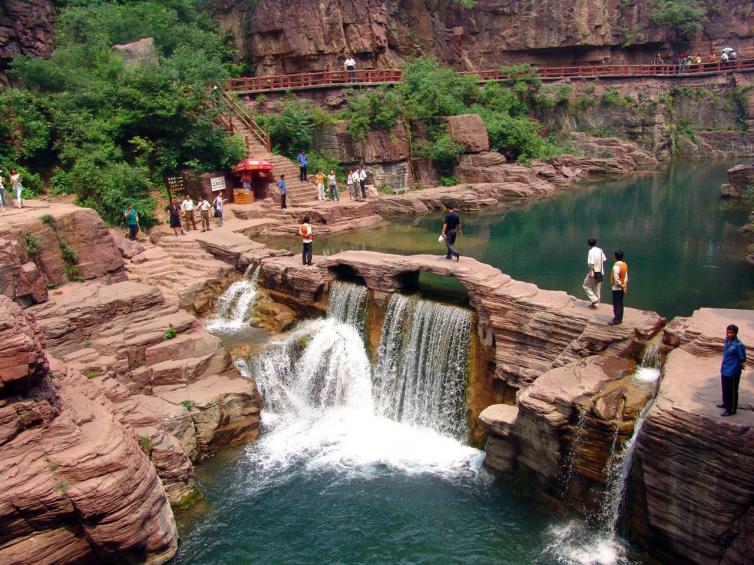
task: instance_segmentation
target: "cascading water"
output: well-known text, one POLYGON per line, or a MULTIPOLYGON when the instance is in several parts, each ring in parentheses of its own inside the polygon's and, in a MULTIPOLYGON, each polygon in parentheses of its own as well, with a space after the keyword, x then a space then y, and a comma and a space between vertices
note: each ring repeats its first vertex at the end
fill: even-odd
POLYGON ((250 264, 247 268, 243 279, 235 282, 218 298, 215 317, 207 325, 208 329, 215 331, 230 331, 240 329, 246 321, 249 309, 256 298, 260 268, 250 264))
POLYGON ((374 389, 379 414, 394 420, 430 428, 447 435, 462 439, 467 429, 467 417, 465 391, 469 368, 468 358, 471 333, 471 318, 469 310, 396 294, 389 301, 381 337, 377 366, 374 372, 374 389))
POLYGON ((357 284, 339 281, 334 281, 331 286, 329 294, 328 303, 327 317, 339 321, 357 328, 359 331, 363 331, 365 324, 365 317, 367 290, 365 286, 357 284))

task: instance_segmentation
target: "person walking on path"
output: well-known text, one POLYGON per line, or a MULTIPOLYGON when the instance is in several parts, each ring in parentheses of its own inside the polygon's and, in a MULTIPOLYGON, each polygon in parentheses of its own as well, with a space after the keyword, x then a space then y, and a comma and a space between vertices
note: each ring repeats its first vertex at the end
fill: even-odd
POLYGON ((312 245, 313 235, 312 228, 310 224, 310 218, 307 214, 303 219, 303 222, 299 229, 299 234, 301 235, 303 244, 302 255, 302 261, 303 265, 312 266, 312 245))
POLYGON ((327 177, 327 180, 329 188, 330 196, 330 200, 335 201, 340 201, 338 188, 337 185, 337 179, 334 170, 331 170, 327 177))
POLYGON ((344 63, 344 67, 347 72, 348 76, 348 82, 351 83, 356 82, 356 63, 351 54, 347 55, 344 63))
POLYGON ((5 214, 5 208, 6 194, 2 170, 0 170, 0 210, 5 214))
POLYGON ((189 194, 186 192, 184 200, 181 205, 181 209, 185 215, 186 231, 197 230, 196 226, 194 214, 194 203, 189 194))
POLYGON ((720 416, 727 417, 736 414, 738 402, 738 392, 740 379, 746 360, 745 347, 738 338, 738 327, 733 324, 727 325, 726 332, 721 369, 721 385, 723 402, 716 407, 726 409, 720 416))
POLYGON ((285 179, 285 175, 281 174, 279 179, 277 183, 279 191, 281 202, 281 209, 287 209, 286 201, 287 189, 285 179))
POLYGON ((607 260, 602 249, 596 246, 597 240, 591 237, 587 242, 589 246, 589 250, 587 259, 588 273, 583 283, 583 287, 590 302, 591 308, 597 308, 601 300, 601 284, 604 278, 604 265, 607 260))
POLYGON ((444 240, 447 250, 446 259, 451 259, 455 255, 456 261, 460 261, 460 253, 455 249, 454 244, 457 236, 462 236, 461 222, 459 214, 456 212, 451 204, 446 207, 447 211, 442 228, 441 238, 444 240))
POLYGON ((169 214, 169 226, 173 229, 175 237, 179 235, 179 229, 180 231, 180 235, 185 235, 181 225, 180 214, 180 210, 179 206, 175 203, 172 197, 171 197, 168 204, 165 209, 169 214))
POLYGON ((614 258, 615 262, 612 269, 610 278, 612 287, 612 297, 614 317, 608 324, 611 325, 618 325, 622 323, 624 308, 624 297, 628 289, 628 265, 623 261, 624 253, 620 250, 614 251, 614 258))
POLYGON ((299 152, 297 159, 299 165, 300 175, 299 181, 303 182, 308 180, 307 175, 308 161, 308 157, 303 148, 299 152))
POLYGON ((131 204, 129 203, 126 210, 124 212, 124 216, 128 229, 129 236, 128 236, 131 241, 135 241, 137 239, 137 235, 139 228, 139 217, 137 211, 133 208, 131 204))
POLYGON ((357 171, 358 177, 358 187, 360 190, 360 196, 359 200, 366 200, 367 198, 365 186, 367 177, 367 173, 364 169, 363 166, 359 166, 359 170, 357 171))
POLYGON ((317 200, 321 201, 325 200, 325 192, 324 188, 325 182, 325 177, 324 173, 320 170, 318 170, 316 177, 317 196, 317 200))
POLYGON ((204 195, 202 195, 199 200, 197 207, 200 213, 201 223, 202 227, 201 231, 203 232, 211 230, 209 222, 209 213, 210 205, 208 201, 204 195))
POLYGON ((11 187, 16 196, 16 207, 23 208, 23 204, 22 195, 23 187, 21 181, 21 176, 15 168, 10 168, 10 181, 11 187))
POLYGON ((219 191, 216 196, 213 202, 214 215, 217 220, 218 227, 224 227, 224 205, 226 201, 223 197, 223 192, 219 191))
POLYGON ((356 174, 355 170, 349 170, 347 176, 347 189, 351 200, 358 199, 358 193, 355 188, 357 183, 356 174))

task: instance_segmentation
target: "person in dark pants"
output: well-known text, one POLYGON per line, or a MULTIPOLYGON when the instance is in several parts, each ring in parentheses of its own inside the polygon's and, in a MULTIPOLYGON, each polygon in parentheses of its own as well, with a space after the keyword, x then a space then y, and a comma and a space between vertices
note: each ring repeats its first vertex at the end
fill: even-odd
POLYGON ((303 244, 302 257, 302 264, 312 266, 312 228, 310 224, 310 218, 307 214, 303 219, 303 223, 300 227, 299 232, 302 237, 303 244))
POLYGON ((741 376, 746 360, 746 355, 744 346, 738 338, 738 326, 731 324, 726 327, 726 338, 724 342, 723 358, 721 368, 721 385, 723 402, 716 407, 726 409, 720 416, 727 417, 734 415, 737 411, 738 399, 738 390, 741 376))
POLYGON ((443 224, 441 236, 444 240, 447 248, 447 252, 446 259, 451 259, 454 255, 458 262, 460 259, 460 253, 455 249, 454 244, 457 236, 462 236, 461 222, 459 214, 456 212, 451 204, 446 207, 447 211, 443 224))
POLYGON ((614 317, 608 324, 611 325, 618 325, 622 323, 624 308, 624 297, 627 292, 628 286, 628 265, 623 261, 624 253, 620 250, 614 251, 614 258, 615 262, 611 271, 612 298, 614 317))
POLYGON ((281 209, 287 208, 286 202, 286 198, 287 190, 285 180, 285 175, 281 174, 278 182, 277 183, 279 190, 280 197, 281 201, 281 209))
POLYGON ((129 232, 129 239, 135 242, 137 235, 139 228, 139 217, 137 211, 133 208, 131 204, 129 203, 125 212, 124 211, 124 215, 129 232))
POLYGON ((308 157, 303 149, 301 149, 297 158, 299 166, 300 172, 300 181, 302 182, 307 181, 308 157))

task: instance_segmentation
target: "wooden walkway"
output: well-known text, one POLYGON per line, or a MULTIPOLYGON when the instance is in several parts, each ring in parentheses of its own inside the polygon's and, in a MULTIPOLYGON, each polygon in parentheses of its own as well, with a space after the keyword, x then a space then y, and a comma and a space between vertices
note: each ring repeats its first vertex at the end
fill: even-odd
MULTIPOLYGON (((373 86, 398 83, 401 78, 401 69, 367 69, 355 71, 355 76, 350 77, 346 71, 324 71, 271 76, 234 78, 229 80, 226 89, 237 94, 252 94, 281 91, 310 90, 328 88, 338 88, 358 86, 373 86)), ((539 78, 543 80, 606 78, 620 78, 651 77, 669 79, 679 79, 691 76, 709 76, 731 72, 754 72, 754 58, 738 60, 727 65, 719 63, 708 63, 687 66, 682 73, 678 65, 669 64, 599 65, 537 68, 539 78)), ((461 73, 478 76, 481 82, 501 81, 512 78, 499 70, 461 73)))

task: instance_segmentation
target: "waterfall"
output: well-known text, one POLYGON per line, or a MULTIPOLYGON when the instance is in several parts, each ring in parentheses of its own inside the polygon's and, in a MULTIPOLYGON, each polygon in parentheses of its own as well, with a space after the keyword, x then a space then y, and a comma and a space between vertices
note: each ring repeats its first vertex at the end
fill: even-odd
POLYGON ((658 388, 657 383, 661 375, 659 349, 655 346, 649 346, 645 351, 641 365, 637 369, 634 375, 634 379, 641 383, 650 383, 654 385, 654 390, 651 398, 642 409, 634 424, 632 434, 619 451, 616 447, 616 442, 614 441, 607 467, 608 484, 604 492, 598 513, 597 520, 601 527, 612 534, 616 534, 623 506, 637 440, 647 415, 655 401, 658 388))
POLYGON ((561 479, 562 492, 564 499, 568 497, 574 470, 574 465, 576 454, 583 443, 584 437, 585 422, 589 409, 585 408, 578 414, 576 429, 568 454, 564 467, 565 471, 561 479))
POLYGON ((378 413, 393 420, 429 428, 444 434, 459 438, 465 435, 467 427, 467 415, 465 392, 469 368, 469 352, 471 333, 471 316, 468 310, 421 299, 394 294, 389 301, 380 341, 377 366, 374 372, 373 386, 378 413))
POLYGON ((331 285, 329 293, 328 304, 327 317, 334 319, 353 326, 363 332, 365 319, 367 288, 363 285, 339 281, 334 281, 331 285))
POLYGON ((260 267, 250 264, 247 268, 242 279, 233 283, 217 300, 215 318, 208 323, 208 329, 218 331, 239 330, 245 323, 249 309, 252 305, 256 297, 260 267))

